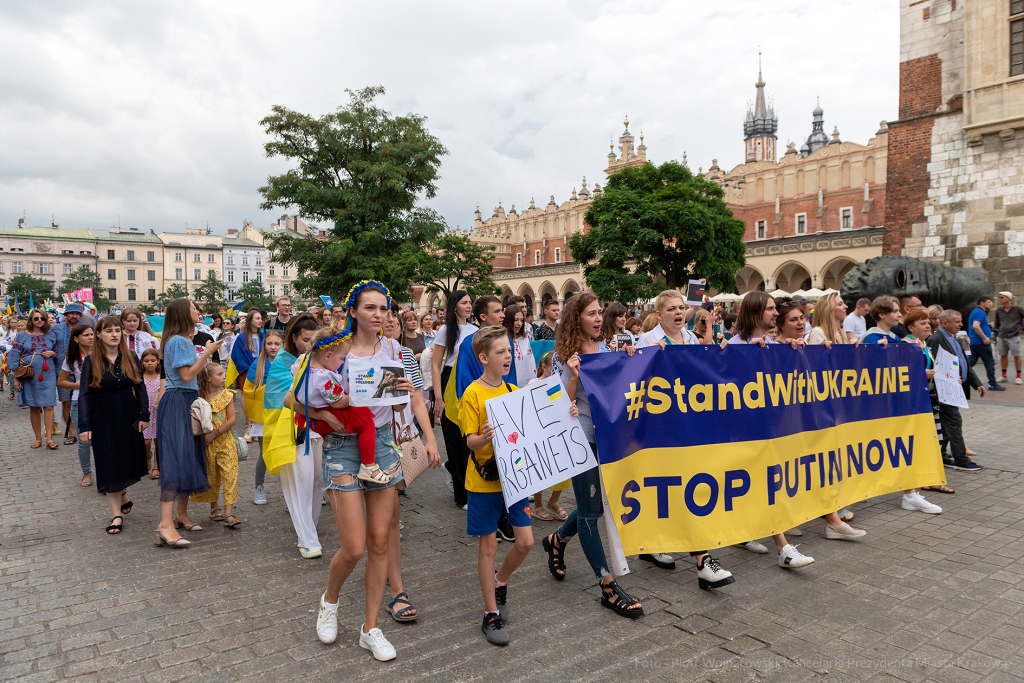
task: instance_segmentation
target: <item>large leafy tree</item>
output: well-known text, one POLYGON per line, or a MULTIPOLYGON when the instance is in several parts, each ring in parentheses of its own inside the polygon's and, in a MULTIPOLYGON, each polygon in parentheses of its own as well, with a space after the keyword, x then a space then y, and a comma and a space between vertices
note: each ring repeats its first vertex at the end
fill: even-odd
POLYGON ((188 288, 177 283, 172 283, 166 290, 165 292, 160 293, 159 298, 165 302, 165 305, 176 299, 189 297, 188 288))
POLYGON ((112 303, 105 295, 107 291, 103 284, 100 274, 86 265, 81 265, 69 275, 63 278, 62 284, 57 293, 64 294, 90 286, 93 290, 93 304, 101 311, 107 311, 112 303))
POLYGON ((277 106, 260 122, 272 140, 264 145, 267 158, 282 157, 296 166, 282 175, 271 176, 260 191, 264 199, 261 209, 294 208, 306 219, 330 225, 326 239, 307 239, 286 233, 272 237, 270 246, 277 262, 295 264, 298 276, 292 284, 302 296, 327 294, 339 300, 353 283, 366 278, 381 279, 398 299, 406 297, 418 263, 417 253, 423 244, 438 236, 438 221, 432 212, 416 208, 416 199, 435 197, 441 157, 448 152, 425 128, 425 118, 415 114, 396 116, 374 105, 375 99, 384 94, 384 87, 378 86, 349 92, 350 102, 332 113, 318 118, 277 106))
POLYGON ((23 313, 27 313, 31 293, 32 302, 37 306, 42 306, 46 298, 53 296, 53 286, 51 282, 23 273, 13 277, 7 285, 7 293, 10 298, 17 300, 23 313))
POLYGON ((684 287, 690 278, 706 278, 709 286, 728 292, 735 290, 735 275, 745 264, 742 221, 734 218, 723 200, 723 190, 718 184, 696 176, 678 162, 667 162, 658 167, 648 163, 642 166, 624 168, 610 177, 602 196, 594 200, 584 217, 591 230, 586 234, 578 233, 570 237, 568 244, 574 259, 582 264, 587 284, 601 300, 631 304, 652 298, 662 289, 684 287))
POLYGON ((220 279, 215 271, 211 271, 202 283, 193 287, 193 297, 198 301, 203 302, 203 310, 208 312, 213 311, 217 311, 219 307, 225 305, 224 294, 226 286, 220 279))
POLYGON ((263 310, 270 310, 275 300, 269 294, 261 280, 255 279, 246 283, 233 293, 232 298, 236 301, 245 301, 243 312, 252 306, 263 310))
POLYGON ((495 247, 490 245, 486 246, 474 242, 467 236, 450 232, 444 232, 423 245, 422 251, 418 252, 418 262, 416 272, 416 281, 425 285, 429 292, 442 292, 446 298, 456 289, 464 289, 474 296, 499 293, 501 291, 491 277, 494 269, 491 260, 495 247))

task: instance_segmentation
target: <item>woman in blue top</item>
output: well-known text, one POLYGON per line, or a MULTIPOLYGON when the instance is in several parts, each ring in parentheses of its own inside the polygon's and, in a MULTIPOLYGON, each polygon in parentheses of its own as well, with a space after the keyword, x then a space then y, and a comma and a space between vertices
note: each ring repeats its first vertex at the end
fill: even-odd
MULTIPOLYGON (((264 335, 262 314, 257 310, 251 309, 245 319, 243 324, 231 346, 231 354, 228 369, 227 384, 234 384, 238 391, 242 391, 249 368, 255 361, 263 347, 264 335), (237 376, 231 373, 237 372, 237 376)), ((246 429, 243 437, 247 443, 251 440, 251 421, 246 414, 246 429)), ((245 414, 245 406, 243 401, 242 407, 245 414)))
POLYGON ((32 372, 26 378, 14 380, 13 389, 22 393, 23 405, 29 407, 32 426, 36 438, 30 448, 40 448, 44 434, 48 448, 54 450, 59 447, 52 440, 53 413, 56 400, 56 383, 59 370, 56 361, 57 337, 50 324, 46 312, 37 308, 30 311, 25 331, 18 333, 8 353, 8 366, 13 374, 23 365, 31 366, 32 372))
POLYGON ((888 343, 900 343, 899 337, 892 333, 891 329, 900 323, 901 317, 899 302, 894 296, 883 295, 876 298, 872 303, 870 309, 870 315, 876 322, 876 326, 868 329, 861 340, 861 344, 880 344, 885 347, 888 343))
POLYGON ((198 355, 192 341, 196 326, 201 320, 200 314, 191 301, 185 298, 173 300, 166 310, 161 346, 166 382, 164 393, 158 398, 157 419, 157 438, 159 458, 161 495, 161 519, 158 529, 158 546, 185 547, 191 544, 177 533, 176 526, 180 525, 189 530, 201 530, 200 526, 192 522, 187 513, 188 498, 191 494, 204 492, 210 488, 206 474, 205 435, 194 436, 192 432, 190 406, 198 397, 197 377, 212 355, 221 346, 222 340, 207 342, 202 355, 198 355), (174 500, 178 500, 178 520, 174 519, 174 500))

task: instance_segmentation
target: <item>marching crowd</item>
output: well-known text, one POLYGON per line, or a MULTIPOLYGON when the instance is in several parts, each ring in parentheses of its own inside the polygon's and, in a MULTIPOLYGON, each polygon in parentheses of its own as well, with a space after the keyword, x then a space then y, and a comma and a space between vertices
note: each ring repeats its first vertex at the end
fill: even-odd
MULTIPOLYGON (((509 643, 509 581, 533 548, 532 520, 560 522, 541 542, 551 576, 560 582, 567 575, 566 550, 575 536, 601 590, 601 605, 628 619, 643 616, 643 604, 618 586, 605 553, 598 522, 603 512, 597 468, 505 508, 491 444, 493 433, 483 402, 552 375, 558 376, 593 450, 598 450, 588 398, 579 373, 581 355, 685 344, 823 345, 910 344, 921 350, 930 380, 939 348, 957 356, 965 393, 987 391, 972 367, 982 359, 991 390, 1003 391, 1010 357, 1014 358, 1017 385, 1022 383, 1019 338, 1024 316, 1009 292, 999 292, 994 329, 987 316, 994 302, 983 296, 969 318, 965 335, 960 311, 924 307, 918 297, 860 299, 852 312, 835 292, 812 303, 751 291, 734 311, 710 304, 689 306, 677 290, 661 292, 649 313, 637 315, 617 301, 603 306, 591 293, 579 292, 565 302, 545 301, 539 323, 522 297, 471 296, 461 289, 448 296, 444 310, 402 311, 379 281, 363 281, 352 288, 343 304, 293 315, 287 297, 277 300, 275 316, 253 308, 237 320, 220 310, 208 326, 193 301, 178 298, 167 306, 159 339, 136 308, 94 319, 75 303, 67 305, 60 323, 47 311, 32 309, 25 320, 0 319, 10 397, 29 409, 36 448, 59 449, 59 419, 65 423, 64 445, 76 445, 83 476, 80 483, 105 495, 110 509, 109 535, 119 535, 134 504, 127 491, 145 476, 159 481, 161 513, 153 543, 168 549, 191 545, 181 532, 201 532, 188 503, 208 503, 210 520, 233 530, 245 525, 234 509, 239 499, 239 461, 257 452, 252 492, 254 505, 266 505, 265 476, 277 474, 302 558, 322 556, 317 527, 322 506, 330 504, 341 546, 331 559, 316 623, 316 635, 326 644, 336 640, 339 591, 364 555, 365 619, 358 642, 381 661, 397 656, 378 624, 379 605, 387 590, 389 616, 401 623, 420 617, 402 582, 399 494, 427 467, 442 468, 455 505, 465 511, 467 534, 479 537, 478 571, 484 609, 481 631, 496 646, 509 643), (403 406, 351 406, 347 365, 354 361, 400 361, 407 372, 394 386, 410 398, 403 406), (568 514, 558 503, 562 492, 571 486, 577 506, 568 514), (536 359, 530 341, 553 341, 553 350, 536 359), (442 465, 433 429, 438 420, 448 460, 442 465), (497 542, 512 544, 496 571, 497 542), (1001 378, 996 375, 992 344, 1001 358, 1001 378)), ((958 408, 941 403, 930 381, 932 409, 946 467, 969 472, 980 471, 964 441, 958 408)), ((708 551, 691 552, 700 589, 721 588, 736 580, 708 551)), ((772 536, 779 567, 795 570, 815 562, 787 540, 803 534, 799 527, 772 536)), ((855 513, 843 508, 822 518, 826 540, 862 539, 867 533, 850 525, 855 513)), ((903 492, 902 508, 937 515, 942 509, 911 488, 903 492)), ((674 556, 644 553, 638 559, 668 570, 676 566, 674 556)), ((757 538, 740 546, 759 555, 770 552, 757 538)), ((925 489, 951 495, 950 486, 930 486, 925 489)))

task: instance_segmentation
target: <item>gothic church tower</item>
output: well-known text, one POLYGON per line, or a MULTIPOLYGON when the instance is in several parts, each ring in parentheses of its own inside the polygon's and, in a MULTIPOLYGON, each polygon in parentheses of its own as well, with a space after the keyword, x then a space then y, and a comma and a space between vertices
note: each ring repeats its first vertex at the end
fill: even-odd
POLYGON ((745 145, 745 162, 764 161, 776 162, 776 134, 778 121, 773 108, 766 104, 764 89, 765 84, 761 75, 760 58, 759 54, 759 76, 756 85, 757 91, 755 103, 753 109, 748 108, 744 123, 745 145))

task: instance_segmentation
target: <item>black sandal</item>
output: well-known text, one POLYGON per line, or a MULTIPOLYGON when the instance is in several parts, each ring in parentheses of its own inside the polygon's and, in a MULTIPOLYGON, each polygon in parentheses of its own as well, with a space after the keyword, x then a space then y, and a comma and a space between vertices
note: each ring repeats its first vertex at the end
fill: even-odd
POLYGON ((387 607, 394 621, 403 623, 417 620, 419 615, 413 616, 406 616, 409 611, 418 611, 409 600, 406 592, 401 592, 387 602, 387 607), (408 606, 395 610, 396 603, 403 603, 408 606))
POLYGON ((564 563, 563 552, 565 548, 565 544, 557 545, 550 540, 553 538, 557 539, 557 533, 542 539, 542 547, 547 552, 548 558, 548 568, 554 578, 559 581, 564 580, 566 573, 566 567, 564 563), (557 573, 561 570, 561 574, 557 573))
POLYGON ((128 514, 133 506, 133 501, 129 500, 128 502, 121 505, 121 510, 122 514, 128 514))
POLYGON ((601 585, 602 592, 601 603, 602 606, 613 610, 618 615, 633 619, 637 619, 645 615, 642 607, 636 607, 641 603, 626 593, 618 586, 614 580, 609 583, 601 585))
POLYGON ((111 524, 106 527, 106 533, 110 535, 115 535, 120 533, 123 526, 123 517, 119 516, 112 517, 111 524), (117 519, 121 519, 122 523, 116 525, 112 523, 117 519))

